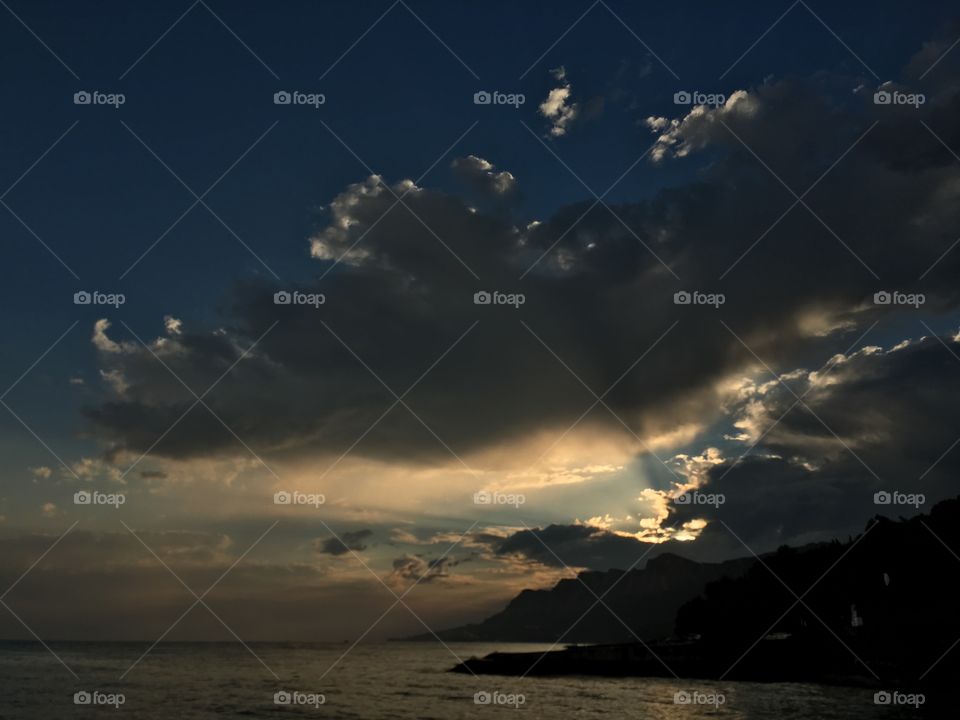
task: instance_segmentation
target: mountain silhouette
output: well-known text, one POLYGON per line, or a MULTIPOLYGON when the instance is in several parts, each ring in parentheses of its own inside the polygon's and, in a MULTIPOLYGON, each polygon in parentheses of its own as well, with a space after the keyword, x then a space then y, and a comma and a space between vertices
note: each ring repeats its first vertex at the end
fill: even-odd
MULTIPOLYGON (((450 639, 528 640, 602 643, 590 646, 576 646, 549 653, 497 653, 463 662, 454 671, 511 675, 599 674, 763 681, 817 682, 919 690, 950 689, 960 674, 960 616, 956 609, 956 580, 960 575, 960 498, 937 503, 928 514, 894 520, 876 515, 857 537, 795 548, 786 546, 763 556, 710 565, 667 555, 650 561, 643 571, 630 571, 604 600, 632 631, 598 607, 575 630, 565 634, 564 629, 595 600, 585 588, 575 591, 573 581, 564 581, 551 590, 522 593, 502 612, 481 623, 448 631, 450 639), (675 623, 666 623, 664 615, 675 610, 675 623), (632 636, 627 642, 610 641, 625 634, 632 636)), ((611 571, 580 575, 598 594, 624 573, 611 571)))
MULTIPOLYGON (((562 580, 549 590, 524 590, 509 603, 505 609, 481 622, 438 632, 438 636, 445 641, 477 641, 598 643, 625 642, 640 638, 660 637, 672 633, 677 611, 682 604, 701 593, 709 582, 725 577, 738 577, 754 564, 753 557, 718 563, 700 563, 672 554, 666 553, 650 560, 643 570, 584 571, 576 578, 562 580)), ((413 636, 407 640, 435 640, 432 634, 413 636)))

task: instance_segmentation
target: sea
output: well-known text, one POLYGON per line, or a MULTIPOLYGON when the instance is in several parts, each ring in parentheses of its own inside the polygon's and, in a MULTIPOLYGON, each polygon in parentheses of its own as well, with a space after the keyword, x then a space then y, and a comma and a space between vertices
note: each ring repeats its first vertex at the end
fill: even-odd
POLYGON ((878 690, 789 683, 770 684, 637 678, 545 677, 512 678, 449 673, 458 660, 497 651, 539 652, 549 649, 547 645, 455 643, 445 646, 431 643, 333 644, 263 643, 160 643, 144 655, 149 643, 54 643, 0 642, 0 718, 14 720, 107 717, 199 719, 308 717, 367 720, 493 718, 640 718, 648 719, 715 718, 802 720, 917 717, 916 697, 876 694, 878 690))

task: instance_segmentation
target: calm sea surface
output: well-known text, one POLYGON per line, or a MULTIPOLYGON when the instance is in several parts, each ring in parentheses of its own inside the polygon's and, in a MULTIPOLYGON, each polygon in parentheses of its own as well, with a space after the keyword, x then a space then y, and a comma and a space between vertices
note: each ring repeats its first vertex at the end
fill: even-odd
POLYGON ((917 717, 914 709, 875 706, 872 691, 796 684, 713 683, 651 679, 604 679, 575 677, 518 679, 445 673, 460 658, 500 650, 535 651, 547 646, 525 645, 451 644, 449 650, 439 645, 398 643, 359 645, 340 659, 349 645, 319 644, 253 644, 252 648, 270 670, 239 644, 160 644, 123 678, 119 679, 145 650, 146 644, 55 643, 50 646, 79 677, 78 681, 40 644, 0 643, 0 717, 14 719, 91 717, 180 718, 242 718, 309 717, 362 719, 415 718, 445 720, 494 717, 556 718, 648 718, 652 720, 696 717, 804 719, 917 717), (90 693, 91 705, 74 704, 74 693, 90 693), (689 704, 674 703, 678 691, 697 701, 689 704), (275 704, 275 695, 281 700, 289 699, 291 704, 275 704), (475 704, 475 694, 479 696, 490 704, 475 704), (723 704, 704 704, 723 696, 723 704))

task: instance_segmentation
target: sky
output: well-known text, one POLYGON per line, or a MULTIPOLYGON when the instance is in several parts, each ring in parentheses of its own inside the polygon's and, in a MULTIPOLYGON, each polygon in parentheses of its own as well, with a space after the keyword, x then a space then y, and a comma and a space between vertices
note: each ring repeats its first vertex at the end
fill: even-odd
POLYGON ((857 533, 876 512, 908 516, 956 493, 959 326, 960 24, 950 3, 584 3, 294 2, 76 3, 3 1, 0 10, 4 111, 0 117, 0 304, 5 334, 0 362, 0 592, 0 638, 86 639, 376 640, 480 620, 525 588, 547 587, 582 570, 637 567, 664 551, 709 562, 857 533), (877 493, 891 493, 895 507, 878 506, 877 493))

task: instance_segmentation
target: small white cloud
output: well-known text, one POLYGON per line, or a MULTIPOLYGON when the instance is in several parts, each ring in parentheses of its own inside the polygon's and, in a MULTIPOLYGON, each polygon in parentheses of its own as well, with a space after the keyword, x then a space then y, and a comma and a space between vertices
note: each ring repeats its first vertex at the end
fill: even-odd
POLYGON ((74 474, 83 480, 99 480, 104 479, 113 482, 122 484, 125 483, 122 474, 118 468, 100 459, 83 457, 72 465, 72 469, 74 474))
POLYGON ((551 71, 555 78, 560 82, 560 86, 550 90, 548 96, 539 106, 540 113, 552 122, 549 132, 552 137, 559 137, 565 135, 569 125, 579 116, 579 104, 570 102, 571 92, 571 86, 566 77, 566 69, 562 66, 551 71))
POLYGON ((45 466, 39 466, 37 467, 29 467, 28 469, 35 478, 42 479, 46 479, 52 476, 52 468, 45 466))
POLYGON ((670 120, 665 117, 657 117, 651 116, 646 118, 645 123, 652 131, 661 131, 670 124, 670 120))
POLYGON ((164 325, 166 330, 169 335, 182 335, 182 321, 172 316, 168 315, 164 317, 164 325))
POLYGON ((107 336, 106 331, 112 326, 108 319, 103 318, 96 321, 94 327, 93 334, 91 339, 94 346, 102 352, 115 354, 123 351, 122 346, 111 339, 107 336))

